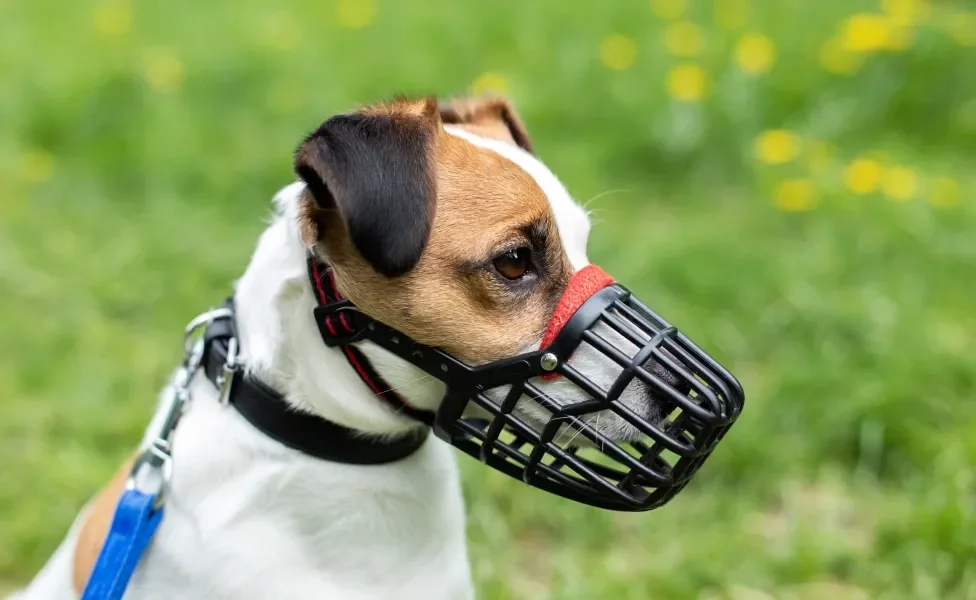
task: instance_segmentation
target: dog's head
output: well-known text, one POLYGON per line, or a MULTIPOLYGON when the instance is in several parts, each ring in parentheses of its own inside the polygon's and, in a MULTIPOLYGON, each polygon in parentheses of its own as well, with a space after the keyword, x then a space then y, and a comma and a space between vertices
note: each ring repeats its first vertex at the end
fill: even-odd
MULTIPOLYGON (((588 216, 549 169, 534 156, 529 136, 511 104, 499 98, 457 100, 441 103, 430 98, 414 101, 399 99, 328 119, 298 149, 294 168, 307 186, 300 208, 304 242, 317 248, 331 261, 339 290, 363 312, 426 345, 437 347, 470 364, 484 364, 538 348, 555 309, 575 273, 587 266, 588 216)), ((571 360, 573 366, 599 385, 610 386, 622 368, 599 353, 580 347, 571 360)), ((641 417, 654 422, 667 411, 646 384, 634 379, 623 392, 620 400, 641 417)), ((617 416, 608 414, 594 420, 599 431, 615 440, 637 438, 637 431, 617 416)), ((569 404, 586 400, 584 391, 559 379, 539 383, 557 402, 569 404)), ((529 403, 519 403, 520 417, 541 425, 548 418, 529 403)), ((670 372, 655 363, 654 372, 667 381, 670 372)), ((416 399, 430 409, 441 398, 416 399)), ((624 345, 628 342, 612 331, 603 332, 624 345)))

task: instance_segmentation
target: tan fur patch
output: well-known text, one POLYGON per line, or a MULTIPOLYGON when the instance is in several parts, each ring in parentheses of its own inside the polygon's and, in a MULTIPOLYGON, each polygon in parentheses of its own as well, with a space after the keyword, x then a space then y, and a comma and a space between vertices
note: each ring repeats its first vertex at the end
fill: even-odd
POLYGON ((83 524, 78 535, 74 551, 72 578, 72 584, 75 591, 79 595, 83 592, 95 562, 100 552, 115 512, 116 505, 123 491, 128 476, 135 460, 134 455, 123 464, 106 486, 102 489, 90 504, 83 524))
POLYGON ((362 114, 369 115, 399 116, 397 115, 433 118, 437 112, 437 105, 436 98, 431 96, 418 100, 412 100, 402 96, 398 96, 391 101, 387 102, 380 102, 363 107, 357 111, 362 114))
POLYGON ((532 145, 529 136, 514 107, 505 98, 488 96, 481 98, 456 98, 440 103, 440 115, 444 123, 457 125, 463 129, 483 137, 513 143, 532 153, 532 145))
MULTIPOLYGON (((485 362, 513 355, 539 339, 570 276, 571 268, 563 250, 549 201, 532 177, 505 157, 449 134, 438 124, 437 147, 437 203, 430 240, 417 266, 405 275, 391 280, 377 273, 357 254, 335 215, 318 210, 310 198, 302 199, 300 226, 307 241, 321 240, 334 266, 339 290, 367 313, 400 330, 421 343, 445 349, 457 357, 473 363, 485 362), (508 285, 485 268, 501 249, 530 244, 525 230, 533 230, 544 246, 533 249, 535 259, 542 267, 537 285, 524 291, 508 285)), ((493 123, 482 113, 483 122, 471 125, 477 129, 505 130, 505 124, 493 123)))

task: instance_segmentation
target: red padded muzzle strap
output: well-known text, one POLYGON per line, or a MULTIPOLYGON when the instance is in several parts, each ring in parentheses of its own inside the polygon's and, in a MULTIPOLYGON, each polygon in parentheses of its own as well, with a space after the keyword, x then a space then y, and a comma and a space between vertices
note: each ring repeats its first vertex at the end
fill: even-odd
MULTIPOLYGON (((566 324, 580 307, 599 290, 614 282, 613 278, 596 265, 588 265, 576 273, 570 280, 554 311, 540 343, 540 350, 548 347, 556 338, 566 324)), ((553 378, 557 374, 551 373, 544 376, 545 380, 553 378)))

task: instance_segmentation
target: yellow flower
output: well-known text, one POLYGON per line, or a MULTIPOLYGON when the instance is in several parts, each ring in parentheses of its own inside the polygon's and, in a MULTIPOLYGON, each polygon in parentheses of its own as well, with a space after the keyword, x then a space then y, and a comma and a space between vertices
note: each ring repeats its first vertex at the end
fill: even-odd
POLYGON ((881 0, 881 6, 883 11, 890 17, 900 24, 907 25, 929 17, 930 7, 928 0, 881 0))
POLYGON ((949 25, 949 33, 960 46, 976 46, 976 14, 968 12, 958 12, 950 18, 949 25))
POLYGON ((145 66, 145 79, 156 92, 168 93, 178 91, 184 79, 184 71, 181 62, 172 54, 165 50, 155 50, 148 54, 145 66))
POLYGON ((745 26, 748 20, 748 5, 747 0, 715 0, 714 5, 715 19, 719 26, 727 30, 734 30, 745 26))
POLYGON ((767 164, 782 164, 792 161, 798 156, 800 147, 800 139, 793 133, 786 130, 769 130, 762 133, 757 139, 754 145, 755 154, 760 161, 767 164))
POLYGON ((881 186, 883 193, 891 199, 897 201, 905 201, 909 199, 914 195, 917 188, 917 175, 912 169, 905 166, 894 166, 884 170, 882 175, 881 186))
POLYGON ((650 5, 651 11, 660 18, 669 20, 679 18, 684 14, 686 7, 686 0, 651 0, 650 5))
POLYGON ((19 169, 24 180, 33 184, 41 183, 49 180, 53 172, 54 158, 50 152, 42 149, 28 149, 21 154, 19 161, 19 169))
POLYGON ((842 29, 842 36, 844 48, 850 52, 857 53, 868 53, 877 51, 887 47, 893 30, 891 20, 882 15, 863 13, 850 16, 844 23, 842 29))
POLYGON ((849 190, 857 194, 864 195, 874 192, 878 187, 882 171, 882 166, 879 161, 863 158, 854 161, 848 167, 845 174, 845 184, 849 190))
POLYGON ((376 6, 374 0, 339 0, 336 9, 336 15, 339 26, 348 29, 362 29, 369 25, 373 20, 376 14, 376 6))
POLYGON ((833 161, 833 153, 830 145, 825 142, 816 140, 812 140, 804 143, 805 153, 805 163, 808 169, 813 173, 821 173, 827 171, 833 161))
POLYGON ((599 52, 602 63, 608 68, 619 71, 629 69, 633 64, 637 55, 637 46, 635 41, 631 38, 627 36, 619 34, 614 34, 605 38, 600 45, 599 52))
POLYGON ((693 23, 686 21, 677 21, 667 27, 665 31, 664 38, 665 45, 671 54, 681 57, 691 57, 696 56, 702 52, 704 45, 704 37, 700 28, 693 23))
POLYGON ((762 74, 768 72, 775 61, 776 51, 774 44, 769 38, 760 33, 747 33, 740 38, 735 49, 735 57, 741 69, 747 73, 754 74, 762 74))
POLYGON ((685 64, 673 68, 668 72, 666 85, 669 94, 677 100, 693 102, 700 101, 703 97, 706 91, 708 83, 708 74, 702 67, 696 64, 685 64))
POLYGON ((99 35, 106 37, 121 37, 130 31, 133 19, 131 7, 126 0, 111 0, 98 3, 94 8, 92 16, 94 30, 99 35))
POLYGON ((774 203, 782 210, 789 212, 798 212, 811 210, 817 202, 818 196, 815 186, 808 178, 793 178, 778 183, 773 193, 774 203))
POLYGON ((863 59, 861 55, 855 54, 846 49, 841 41, 835 38, 831 38, 820 48, 819 59, 820 65, 827 71, 833 74, 847 76, 855 74, 863 64, 863 59))
POLYGON ((953 179, 949 177, 938 177, 933 179, 930 185, 930 202, 937 207, 947 207, 955 205, 958 201, 960 190, 959 184, 953 179))
POLYGON ((509 86, 507 81, 501 74, 494 72, 486 72, 476 78, 472 85, 472 90, 474 94, 479 95, 489 92, 494 92, 502 94, 507 93, 509 86))

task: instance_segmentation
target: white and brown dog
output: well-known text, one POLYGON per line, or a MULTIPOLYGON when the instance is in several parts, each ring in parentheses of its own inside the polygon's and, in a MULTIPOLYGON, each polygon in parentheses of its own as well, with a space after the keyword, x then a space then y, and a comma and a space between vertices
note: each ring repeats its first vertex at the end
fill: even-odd
MULTIPOLYGON (((275 214, 235 291, 237 325, 246 371, 283 395, 292 406, 369 435, 395 437, 419 426, 417 422, 380 401, 338 349, 325 346, 311 316, 317 301, 305 275, 309 248, 333 266, 337 289, 365 313, 427 345, 440 348, 471 364, 481 364, 537 348, 571 276, 587 266, 588 217, 552 172, 533 155, 529 137, 511 106, 503 98, 467 99, 441 103, 429 98, 416 101, 398 99, 327 120, 297 151, 296 170, 301 180, 282 189, 274 198, 275 214)), ((130 583, 127 599, 428 599, 462 600, 473 597, 465 540, 465 517, 452 447, 432 437, 407 458, 385 465, 361 466, 318 460, 274 441, 220 401, 213 384, 200 374, 191 382, 192 404, 180 422, 173 445, 174 474, 163 521, 130 583)), ((131 465, 127 465, 81 512, 61 546, 17 600, 66 600, 79 598, 97 556, 131 465)), ((356 346, 411 407, 433 412, 444 395, 444 384, 369 341, 356 346)), ((634 384, 623 393, 627 404, 644 416, 655 415, 655 400, 643 387, 634 384)), ((617 373, 612 363, 582 357, 576 364, 592 378, 612 382, 617 373)), ((635 438, 632 426, 611 415, 596 424, 602 433, 617 440, 635 438)), ((559 387, 560 380, 538 384, 559 387)))

